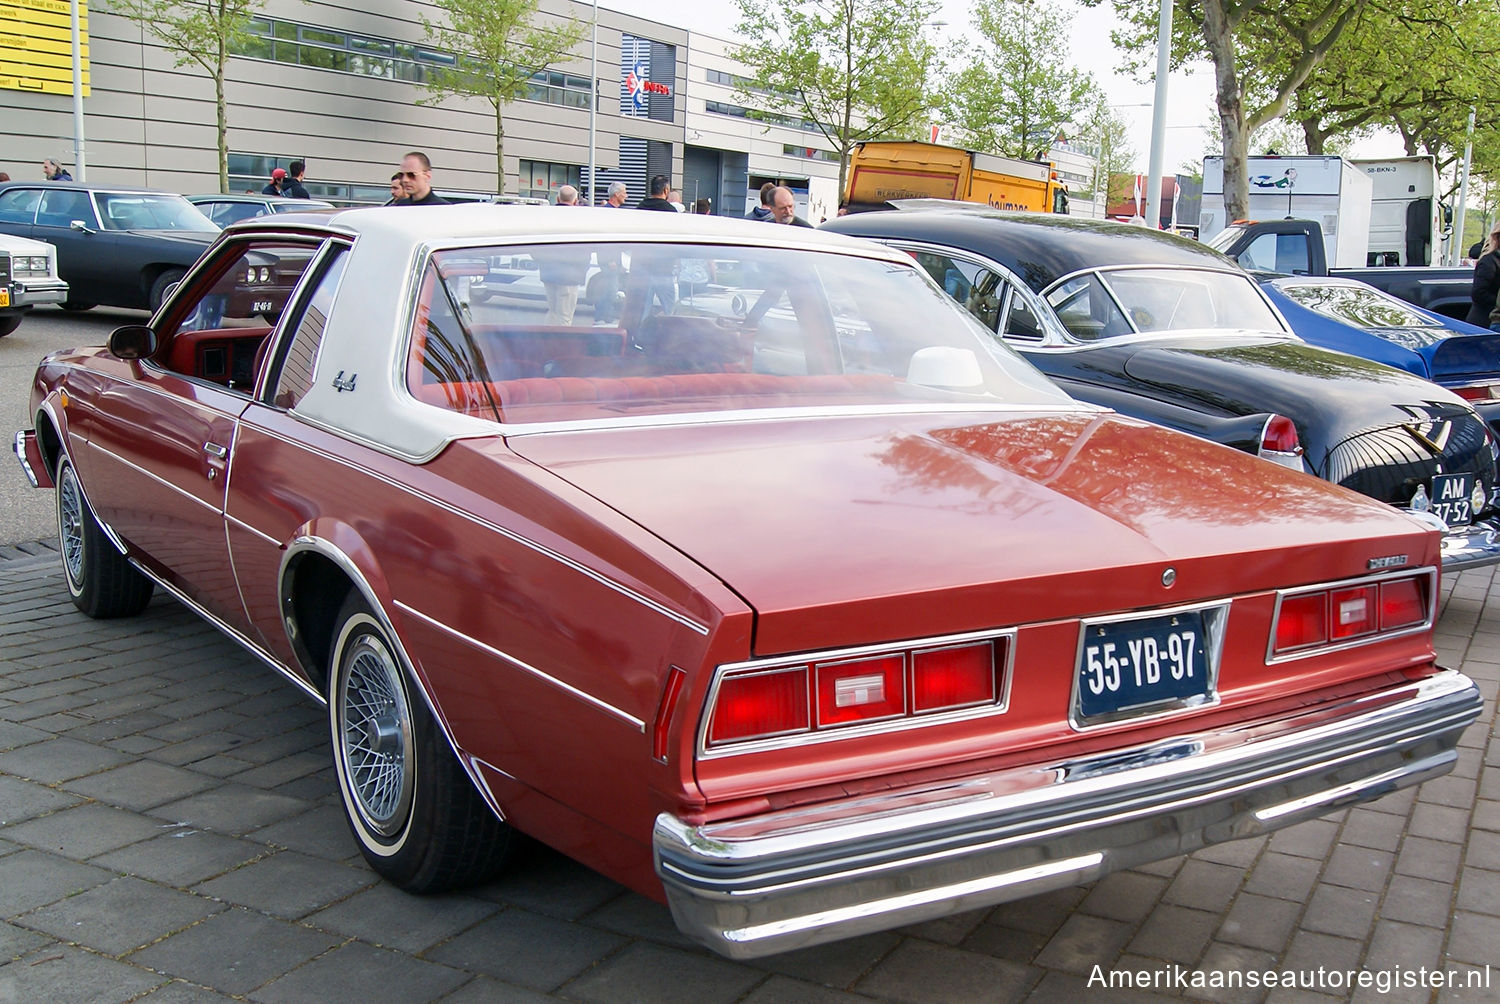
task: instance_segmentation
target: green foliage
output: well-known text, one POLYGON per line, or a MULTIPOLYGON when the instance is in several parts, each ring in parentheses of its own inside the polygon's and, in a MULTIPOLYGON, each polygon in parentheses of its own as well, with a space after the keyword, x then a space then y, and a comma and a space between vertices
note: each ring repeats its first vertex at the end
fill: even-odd
POLYGON ((1066 51, 1073 16, 1052 0, 977 0, 974 24, 982 40, 967 51, 964 65, 944 93, 942 105, 946 118, 958 132, 960 146, 1022 159, 1042 159, 1064 125, 1084 118, 1094 89, 1088 74, 1067 67, 1058 55, 1066 51))
POLYGON ((935 48, 927 39, 924 24, 938 8, 935 0, 736 0, 740 14, 739 35, 752 40, 733 49, 730 54, 751 69, 751 81, 737 90, 740 102, 753 109, 792 116, 813 123, 840 156, 839 187, 844 191, 850 151, 862 140, 908 138, 922 130, 933 104, 928 92, 928 77, 938 61, 935 48))
MULTIPOLYGON (((1171 64, 1179 67, 1190 60, 1205 59, 1214 66, 1222 152, 1224 157, 1226 209, 1231 217, 1245 214, 1249 202, 1245 162, 1251 134, 1287 111, 1296 92, 1316 69, 1327 61, 1331 49, 1365 14, 1370 0, 1180 0, 1174 7, 1171 64)), ((1157 0, 1110 0, 1125 28, 1115 34, 1115 42, 1135 54, 1134 68, 1139 70, 1154 53, 1159 6, 1157 0)), ((1391 67, 1383 65, 1374 73, 1389 73, 1391 67)))
POLYGON ((221 192, 228 192, 227 153, 227 123, 224 83, 225 68, 231 51, 247 45, 250 38, 248 30, 250 20, 262 9, 262 0, 110 0, 107 8, 132 21, 159 40, 165 48, 176 56, 175 66, 197 65, 209 75, 215 86, 219 184, 221 192))
POLYGON ((544 25, 535 23, 539 0, 433 0, 433 5, 446 15, 446 24, 421 19, 427 37, 436 47, 458 54, 452 65, 431 70, 426 86, 431 95, 421 103, 434 103, 452 95, 478 97, 488 102, 495 113, 497 191, 503 191, 505 178, 503 158, 504 131, 502 113, 504 106, 527 95, 533 75, 568 59, 587 29, 587 24, 578 20, 544 25))
POLYGON ((1080 129, 1079 138, 1094 147, 1097 152, 1093 179, 1088 190, 1072 193, 1075 198, 1089 199, 1104 195, 1106 203, 1111 202, 1110 180, 1113 175, 1133 174, 1135 152, 1129 144, 1129 126, 1111 107, 1106 93, 1096 87, 1091 92, 1091 103, 1078 125, 1080 129))

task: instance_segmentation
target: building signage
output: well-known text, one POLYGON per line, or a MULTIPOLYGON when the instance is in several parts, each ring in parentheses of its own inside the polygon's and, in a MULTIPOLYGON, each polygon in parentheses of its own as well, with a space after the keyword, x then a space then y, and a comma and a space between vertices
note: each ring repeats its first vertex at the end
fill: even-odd
POLYGON ((650 71, 649 66, 643 61, 637 61, 626 76, 626 87, 638 111, 643 111, 647 108, 650 94, 670 95, 671 91, 669 85, 653 82, 649 79, 650 71))
MULTIPOLYGON (((70 4, 67 0, 0 0, 0 88, 71 96, 73 92, 70 4)), ((86 0, 79 0, 83 96, 90 95, 86 0)))

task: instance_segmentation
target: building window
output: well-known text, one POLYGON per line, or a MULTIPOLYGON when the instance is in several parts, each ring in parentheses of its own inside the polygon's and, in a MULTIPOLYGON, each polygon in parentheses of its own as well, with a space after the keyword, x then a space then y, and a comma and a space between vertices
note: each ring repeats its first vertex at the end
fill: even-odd
POLYGON ((814 132, 820 131, 817 125, 810 121, 787 115, 772 112, 760 111, 720 101, 705 100, 705 111, 709 113, 748 119, 767 124, 814 132))
MULTIPOLYGON (((430 80, 430 67, 452 67, 462 58, 455 54, 399 41, 332 30, 264 17, 250 18, 247 38, 230 52, 235 55, 421 84, 430 80)), ((539 71, 533 75, 524 99, 571 107, 588 108, 593 93, 589 78, 555 71, 539 71)))
POLYGON ((519 166, 519 196, 541 198, 554 201, 558 189, 566 183, 580 189, 583 167, 528 160, 521 160, 519 166))
POLYGON ((841 159, 838 154, 834 152, 788 144, 784 144, 782 152, 786 155, 800 158, 837 162, 841 159))

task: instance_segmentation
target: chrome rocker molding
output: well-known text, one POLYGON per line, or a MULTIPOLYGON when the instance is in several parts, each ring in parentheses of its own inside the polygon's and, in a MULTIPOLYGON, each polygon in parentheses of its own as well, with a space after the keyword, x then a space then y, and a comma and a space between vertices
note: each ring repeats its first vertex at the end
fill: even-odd
POLYGON ((1455 743, 1483 709, 1478 687, 1459 672, 1444 670, 1429 678, 1251 724, 1187 734, 1124 752, 1113 752, 708 824, 691 825, 666 812, 657 817, 653 839, 655 863, 676 923, 683 932, 730 958, 752 958, 922 921, 1089 881, 1108 873, 1231 839, 1267 832, 1445 774, 1456 760, 1455 743))

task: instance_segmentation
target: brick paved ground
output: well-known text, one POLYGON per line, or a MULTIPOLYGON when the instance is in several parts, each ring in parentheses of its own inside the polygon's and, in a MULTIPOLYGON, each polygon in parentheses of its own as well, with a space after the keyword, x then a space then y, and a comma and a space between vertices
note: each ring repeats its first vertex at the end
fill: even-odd
POLYGON ((544 848, 531 848, 509 877, 466 895, 412 898, 376 880, 357 855, 337 806, 320 709, 172 601, 159 597, 141 618, 91 622, 71 607, 52 550, 31 544, 0 553, 0 1002, 393 1001, 807 1002, 1142 1001, 1186 997, 1220 1001, 1500 1001, 1500 788, 1500 745, 1492 741, 1500 654, 1500 585, 1490 571, 1464 573, 1449 583, 1440 631, 1442 658, 1478 679, 1487 699, 1484 719, 1467 733, 1454 774, 1324 820, 1115 875, 1093 884, 924 925, 748 964, 729 962, 689 945, 676 932, 665 909, 544 848), (1435 991, 1203 989, 1127 993, 1089 985, 1096 968, 1208 974, 1261 970, 1455 971, 1491 965, 1489 988, 1435 991))

